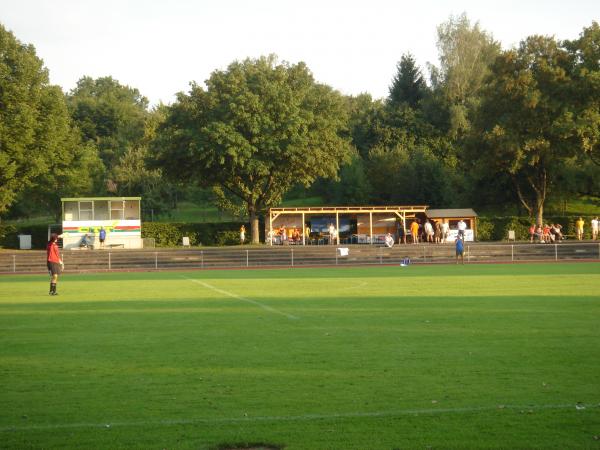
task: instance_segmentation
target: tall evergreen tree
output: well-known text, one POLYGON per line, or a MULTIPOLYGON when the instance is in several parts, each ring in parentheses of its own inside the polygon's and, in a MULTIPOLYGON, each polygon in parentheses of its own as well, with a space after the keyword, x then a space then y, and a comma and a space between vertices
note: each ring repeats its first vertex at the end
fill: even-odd
POLYGON ((400 61, 397 65, 397 72, 393 79, 392 84, 389 89, 388 103, 391 107, 396 108, 402 105, 407 105, 412 108, 417 108, 420 102, 424 97, 427 91, 427 86, 420 69, 417 65, 413 56, 409 53, 403 55, 400 61))

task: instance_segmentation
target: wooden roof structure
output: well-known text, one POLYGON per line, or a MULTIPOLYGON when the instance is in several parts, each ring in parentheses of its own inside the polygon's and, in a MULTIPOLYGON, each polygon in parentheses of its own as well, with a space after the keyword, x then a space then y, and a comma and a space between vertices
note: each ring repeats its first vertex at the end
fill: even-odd
MULTIPOLYGON (((272 233, 273 229, 273 221, 283 215, 300 215, 304 225, 306 216, 315 215, 335 215, 336 221, 336 230, 339 230, 339 215, 346 215, 368 214, 370 221, 369 225, 370 231, 370 241, 373 242, 373 214, 380 214, 385 213, 397 216, 402 222, 405 229, 406 225, 406 219, 415 217, 417 213, 425 213, 428 207, 427 205, 407 205, 403 206, 352 206, 334 207, 330 206, 314 207, 301 207, 269 208, 269 232, 272 233)), ((305 245, 305 233, 302 233, 302 244, 305 245)))

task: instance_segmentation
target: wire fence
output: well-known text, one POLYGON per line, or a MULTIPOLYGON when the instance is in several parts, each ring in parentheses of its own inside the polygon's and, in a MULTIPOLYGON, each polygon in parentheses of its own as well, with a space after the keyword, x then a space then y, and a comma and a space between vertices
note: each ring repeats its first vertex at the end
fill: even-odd
MULTIPOLYGON (((338 266, 361 265, 399 265, 408 258, 412 264, 453 263, 455 259, 454 245, 421 245, 397 245, 391 248, 366 245, 305 247, 299 246, 288 246, 256 248, 231 247, 227 248, 124 250, 91 250, 63 251, 63 257, 66 272, 129 271, 138 270, 180 270, 277 267, 338 266), (347 248, 347 253, 339 248, 347 248)), ((533 261, 600 261, 600 243, 522 244, 484 244, 474 243, 465 245, 464 263, 511 263, 533 261)), ((38 273, 46 271, 46 255, 44 251, 2 251, 0 255, 0 273, 38 273)))

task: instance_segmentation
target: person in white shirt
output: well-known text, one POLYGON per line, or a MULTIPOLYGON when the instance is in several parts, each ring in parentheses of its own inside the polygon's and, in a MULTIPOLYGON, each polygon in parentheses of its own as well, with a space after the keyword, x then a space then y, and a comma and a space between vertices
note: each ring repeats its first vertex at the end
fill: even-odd
POLYGON ((467 228, 467 226, 463 219, 461 219, 458 223, 458 236, 462 237, 463 241, 465 237, 465 232, 467 228))
POLYGON ((427 242, 433 242, 434 231, 431 223, 428 219, 424 224, 424 228, 426 236, 427 242))
POLYGON ((333 245, 334 244, 336 240, 337 234, 335 226, 334 226, 332 222, 329 226, 329 243, 333 245))
POLYGON ((393 247, 394 243, 394 239, 391 234, 392 233, 387 233, 387 234, 385 237, 385 245, 389 248, 393 247))
POLYGON ((600 223, 598 217, 596 217, 591 221, 592 235, 592 239, 595 240, 596 240, 598 236, 600 223))
POLYGON ((442 232, 441 241, 443 243, 445 243, 448 237, 449 231, 449 223, 445 220, 441 225, 441 234, 442 232))

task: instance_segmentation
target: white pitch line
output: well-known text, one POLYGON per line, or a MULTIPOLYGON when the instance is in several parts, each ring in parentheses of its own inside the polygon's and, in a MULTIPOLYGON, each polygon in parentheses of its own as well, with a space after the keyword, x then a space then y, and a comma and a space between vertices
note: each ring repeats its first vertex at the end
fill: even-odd
POLYGON ((473 407, 441 408, 409 409, 392 411, 339 413, 325 414, 312 414, 293 416, 250 416, 227 418, 201 418, 146 421, 113 422, 93 423, 78 423, 4 426, 0 427, 0 432, 85 428, 139 427, 146 426, 203 424, 271 422, 297 422, 319 420, 363 418, 393 417, 407 415, 429 414, 433 415, 459 413, 466 413, 487 411, 518 410, 525 412, 536 410, 563 409, 569 409, 578 410, 577 406, 582 409, 597 409, 600 404, 579 404, 537 405, 502 405, 473 407))
POLYGON ((299 317, 284 312, 276 309, 257 301, 243 297, 234 293, 218 288, 200 280, 183 276, 182 278, 195 283, 201 285, 206 288, 238 300, 252 304, 272 313, 282 315, 292 320, 298 320, 299 317))

